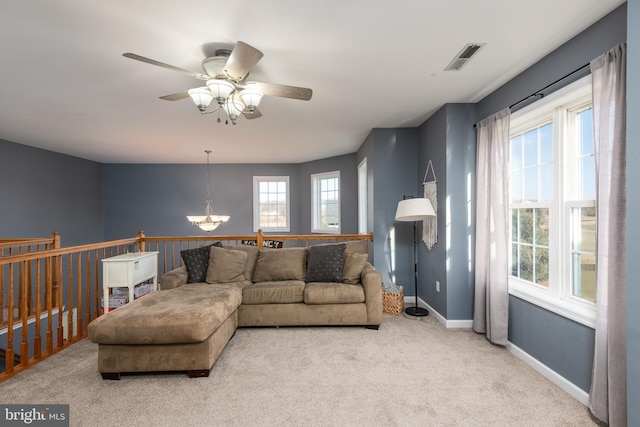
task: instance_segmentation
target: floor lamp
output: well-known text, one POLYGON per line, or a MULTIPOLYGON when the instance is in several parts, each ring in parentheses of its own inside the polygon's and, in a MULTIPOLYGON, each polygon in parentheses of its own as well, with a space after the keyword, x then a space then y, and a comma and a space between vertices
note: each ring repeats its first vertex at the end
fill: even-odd
POLYGON ((406 307, 405 313, 412 316, 424 317, 428 315, 428 311, 422 307, 418 307, 418 283, 417 260, 417 221, 422 221, 428 217, 436 215, 429 199, 408 196, 404 196, 403 200, 398 203, 395 219, 396 221, 413 222, 414 246, 414 278, 415 300, 415 307, 406 307))

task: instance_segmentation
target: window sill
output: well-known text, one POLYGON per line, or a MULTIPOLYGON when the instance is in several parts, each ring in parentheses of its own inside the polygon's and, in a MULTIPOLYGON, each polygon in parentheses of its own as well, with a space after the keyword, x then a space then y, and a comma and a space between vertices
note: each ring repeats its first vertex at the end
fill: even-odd
POLYGON ((340 231, 341 230, 331 229, 314 229, 310 231, 312 232, 310 233, 321 234, 341 234, 340 231))
POLYGON ((580 302, 560 298, 549 294, 546 289, 537 289, 536 287, 513 280, 509 280, 509 294, 566 318, 591 328, 595 330, 596 322, 596 312, 595 305, 591 305, 580 302))

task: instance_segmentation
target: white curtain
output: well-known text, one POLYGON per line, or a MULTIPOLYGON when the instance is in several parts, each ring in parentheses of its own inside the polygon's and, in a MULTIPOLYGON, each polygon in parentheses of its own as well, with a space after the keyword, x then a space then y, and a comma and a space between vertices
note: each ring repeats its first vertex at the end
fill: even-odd
POLYGON ((597 312, 593 374, 590 395, 590 407, 594 416, 614 427, 627 425, 626 346, 626 163, 626 44, 622 43, 591 62, 593 93, 593 108, 597 186, 597 312))
POLYGON ((492 343, 506 345, 508 336, 508 283, 509 243, 508 183, 509 171, 509 132, 510 112, 508 108, 476 123, 477 137, 477 178, 476 211, 475 287, 473 329, 477 332, 484 333, 492 343))

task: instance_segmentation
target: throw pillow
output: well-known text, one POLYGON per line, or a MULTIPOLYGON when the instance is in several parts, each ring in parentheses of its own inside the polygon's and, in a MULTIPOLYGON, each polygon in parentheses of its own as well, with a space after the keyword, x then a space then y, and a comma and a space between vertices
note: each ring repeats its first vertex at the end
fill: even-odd
POLYGON ((309 248, 309 255, 306 278, 306 282, 342 282, 343 276, 345 243, 339 244, 313 246, 309 248))
POLYGON ((253 275, 258 257, 259 253, 259 248, 256 246, 245 246, 225 245, 224 248, 246 252, 247 256, 246 267, 244 273, 245 280, 252 281, 253 275))
POLYGON ((210 249, 212 245, 208 245, 192 249, 182 250, 181 255, 184 264, 187 270, 188 276, 187 283, 194 283, 205 282, 208 266, 210 249))
POLYGON ((305 280, 307 248, 287 248, 285 249, 260 249, 253 276, 253 282, 279 281, 286 280, 305 280))
POLYGON ((368 255, 366 254, 351 252, 345 252, 345 256, 343 272, 343 277, 342 282, 349 284, 356 284, 360 283, 361 277, 362 272, 368 260, 368 255))
POLYGON ((242 281, 245 280, 244 273, 247 261, 247 253, 243 251, 233 250, 212 246, 210 249, 209 261, 206 276, 206 283, 222 283, 242 281))

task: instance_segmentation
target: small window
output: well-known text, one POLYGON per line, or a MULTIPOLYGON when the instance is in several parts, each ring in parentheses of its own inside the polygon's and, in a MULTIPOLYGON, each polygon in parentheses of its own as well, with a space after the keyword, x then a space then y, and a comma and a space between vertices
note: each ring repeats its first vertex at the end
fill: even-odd
POLYGON ((312 232, 321 233, 340 233, 340 171, 331 172, 311 175, 312 197, 312 232))
POLYGON ((254 192, 254 231, 257 232, 259 228, 265 232, 290 232, 290 226, 289 181, 289 176, 254 176, 253 180, 254 192))

